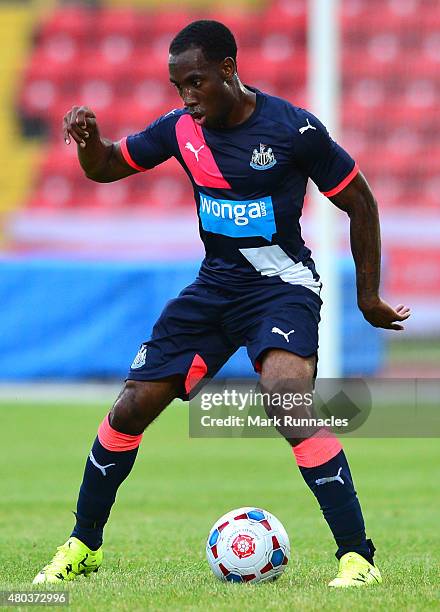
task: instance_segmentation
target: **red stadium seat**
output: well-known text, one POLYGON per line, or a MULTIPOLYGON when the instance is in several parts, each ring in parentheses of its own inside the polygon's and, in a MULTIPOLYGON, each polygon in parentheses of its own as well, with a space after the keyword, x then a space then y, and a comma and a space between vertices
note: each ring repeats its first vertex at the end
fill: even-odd
POLYGON ((248 54, 240 60, 239 68, 241 77, 246 83, 251 84, 258 82, 266 81, 280 87, 304 83, 306 71, 306 58, 302 49, 292 53, 287 58, 283 55, 276 56, 264 51, 260 48, 253 53, 248 54))
POLYGON ((19 103, 20 110, 23 115, 27 117, 38 117, 47 120, 56 112, 60 99, 60 90, 56 83, 50 79, 35 79, 27 81, 20 94, 19 103))
POLYGON ((20 99, 20 111, 27 118, 39 118, 45 121, 50 131, 50 137, 56 141, 62 133, 62 119, 64 115, 72 106, 84 104, 91 107, 98 115, 100 124, 106 123, 112 125, 112 114, 114 94, 110 84, 102 81, 88 81, 81 83, 77 83, 77 89, 72 89, 67 92, 61 91, 58 84, 51 80, 38 81, 30 81, 22 92, 20 99))
POLYGON ((91 80, 89 81, 84 81, 80 86, 78 95, 81 100, 87 101, 87 105, 93 108, 97 112, 113 107, 114 99, 114 92, 112 86, 112 84, 104 80, 91 80))
POLYGON ((356 128, 360 127, 370 133, 382 128, 388 131, 403 124, 409 123, 416 129, 420 129, 426 122, 426 117, 417 109, 408 107, 401 104, 398 100, 394 99, 373 109, 367 106, 360 105, 345 99, 342 111, 342 122, 344 127, 356 128))
POLYGON ((373 191, 375 197, 379 204, 380 209, 399 206, 405 199, 406 195, 405 186, 398 176, 388 173, 378 175, 370 172, 368 167, 362 166, 362 169, 373 191))
MULTIPOLYGON (((434 83, 440 73, 440 48, 438 54, 438 55, 420 52, 417 50, 412 50, 404 61, 405 67, 405 73, 412 76, 416 75, 421 79, 430 80, 434 83)), ((440 41, 440 33, 439 35, 439 43, 440 41)))
POLYGON ((152 169, 129 178, 128 182, 130 185, 130 206, 135 206, 141 209, 147 209, 159 212, 163 211, 171 210, 177 207, 194 207, 192 190, 191 186, 183 170, 178 162, 173 158, 152 169))
POLYGON ((224 23, 233 33, 237 41, 238 51, 238 61, 240 62, 241 55, 248 52, 249 48, 252 48, 258 45, 261 39, 262 29, 262 23, 261 14, 241 7, 226 6, 220 10, 212 12, 209 16, 210 19, 216 20, 224 23))
POLYGON ((192 192, 187 179, 173 176, 166 176, 156 177, 152 174, 146 178, 143 185, 139 184, 139 189, 135 192, 133 192, 134 202, 139 208, 151 210, 162 214, 171 210, 181 208, 190 208, 194 207, 194 201, 192 192))
POLYGON ((156 112, 160 114, 167 108, 169 96, 171 89, 171 85, 164 80, 152 79, 146 79, 139 82, 133 86, 129 94, 133 107, 144 109, 149 112, 156 112))
POLYGON ((269 90, 271 94, 272 93, 287 100, 294 105, 303 108, 308 106, 308 95, 306 83, 299 83, 293 82, 285 84, 277 90, 273 91, 269 90))
POLYGON ((264 33, 269 33, 273 32, 291 34, 294 32, 301 36, 303 36, 307 29, 307 3, 303 0, 276 0, 269 5, 262 18, 262 29, 264 33))
POLYGON ((102 8, 97 14, 95 35, 98 39, 101 38, 114 35, 119 35, 127 37, 136 37, 140 29, 140 20, 145 19, 145 13, 141 13, 131 8, 122 7, 118 8, 102 8))
POLYGON ((423 45, 414 43, 410 44, 396 33, 387 33, 368 37, 359 44, 344 44, 343 49, 343 72, 345 80, 356 80, 361 76, 366 76, 372 78, 385 78, 393 80, 413 78, 415 74, 420 78, 435 78, 440 68, 440 34, 432 35, 425 40, 423 45))
POLYGON ((426 9, 426 2, 419 0, 365 0, 361 1, 357 0, 348 0, 341 4, 342 28, 345 34, 354 36, 372 32, 396 32, 421 27, 423 23, 422 16, 426 9))
MULTIPOLYGON (((396 58, 391 55, 376 56, 363 49, 347 47, 343 50, 342 59, 342 72, 345 82, 356 83, 360 78, 381 79, 385 79, 394 78, 406 70, 406 65, 400 62, 396 62, 396 58)), ((395 57, 401 58, 400 53, 395 57)))
POLYGON ((129 180, 124 180, 111 183, 95 183, 91 182, 88 192, 88 196, 87 207, 101 209, 110 212, 126 208, 130 203, 130 184, 129 180))
POLYGON ((418 16, 418 20, 421 29, 427 33, 429 32, 438 33, 440 29, 440 13, 438 3, 436 0, 431 0, 430 6, 423 6, 423 10, 420 10, 418 16))
POLYGON ((42 175, 39 180, 30 202, 30 207, 36 209, 44 209, 57 210, 75 207, 79 202, 84 201, 84 197, 77 185, 70 177, 63 173, 51 173, 42 175))
POLYGON ((343 129, 337 140, 341 146, 347 150, 354 159, 358 160, 360 156, 365 154, 368 149, 369 140, 363 127, 358 127, 343 129))
POLYGON ((416 109, 420 112, 424 112, 435 111, 438 107, 438 96, 436 83, 428 79, 419 79, 417 78, 407 82, 404 94, 404 102, 409 108, 416 109))
POLYGON ((146 100, 147 104, 131 99, 121 99, 121 105, 114 109, 114 122, 117 127, 118 138, 122 138, 128 134, 137 132, 142 130, 154 121, 174 108, 181 107, 182 105, 173 105, 168 102, 166 97, 162 97, 159 101, 159 97, 153 105, 153 98, 146 100))
POLYGON ((81 74, 81 78, 92 79, 101 79, 109 81, 124 81, 130 73, 133 65, 136 60, 136 46, 132 38, 125 36, 115 34, 102 38, 97 45, 92 48, 84 48, 80 62, 82 67, 81 74))
POLYGON ((81 54, 79 49, 75 49, 74 55, 70 56, 65 56, 63 61, 50 56, 42 49, 38 48, 34 53, 29 62, 25 70, 25 79, 52 79, 57 81, 69 79, 75 80, 80 75, 81 69, 80 62, 81 54))
MULTIPOLYGON (((244 82, 285 98, 300 106, 307 106, 307 57, 306 52, 307 0, 274 0, 261 14, 236 7, 225 7, 200 15, 182 10, 137 10, 130 8, 90 9, 78 6, 59 8, 39 26, 36 45, 25 71, 19 99, 20 110, 24 117, 45 121, 49 128, 52 145, 40 166, 36 186, 30 201, 32 206, 54 210, 83 207, 96 214, 132 209, 153 211, 159 214, 176 210, 180 206, 194 207, 191 188, 183 170, 175 160, 113 185, 100 185, 87 180, 78 164, 75 145, 65 146, 62 139, 61 117, 74 104, 87 104, 96 112, 102 135, 115 140, 142 130, 162 114, 183 106, 180 98, 168 80, 168 47, 173 35, 195 18, 213 18, 226 23, 236 35, 239 45, 238 68, 244 82)), ((436 0, 344 0, 341 4, 343 42, 341 46, 343 64, 342 127, 339 141, 356 159, 369 180, 382 206, 405 210, 409 206, 438 207, 440 155, 440 120, 436 114, 440 60, 440 13, 436 0)))
POLYGON ((150 19, 145 19, 144 24, 147 32, 152 32, 153 36, 161 37, 166 34, 170 40, 183 28, 196 18, 191 13, 184 9, 179 9, 177 6, 170 10, 159 11, 151 13, 150 19))
POLYGON ((73 64, 77 56, 80 45, 78 40, 69 33, 59 32, 46 37, 42 42, 38 49, 40 56, 40 60, 47 68, 47 64, 57 66, 61 69, 65 69, 73 64))
POLYGON ((63 142, 62 137, 47 150, 39 165, 39 171, 41 175, 60 174, 64 174, 70 176, 74 180, 81 178, 83 173, 80 167, 77 157, 76 144, 67 145, 63 142))
POLYGON ((77 4, 65 7, 59 8, 40 23, 38 29, 38 37, 42 42, 46 38, 62 33, 71 35, 80 42, 81 41, 85 42, 94 34, 97 22, 96 17, 96 11, 77 4))
POLYGON ((130 73, 132 78, 137 81, 152 78, 168 81, 168 43, 159 37, 151 40, 145 45, 137 45, 135 52, 135 57, 130 67, 130 73))
POLYGON ((438 211, 439 207, 440 179, 437 166, 436 170, 435 175, 425 177, 419 193, 421 194, 421 199, 424 205, 434 208, 438 211))

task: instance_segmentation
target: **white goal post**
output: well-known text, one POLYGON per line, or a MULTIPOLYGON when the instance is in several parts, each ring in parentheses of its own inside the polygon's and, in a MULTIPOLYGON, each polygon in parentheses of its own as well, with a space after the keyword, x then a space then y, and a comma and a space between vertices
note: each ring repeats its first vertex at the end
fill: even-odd
MULTIPOLYGON (((321 296, 324 302, 320 327, 320 340, 318 374, 320 378, 336 378, 341 376, 342 346, 341 288, 338 243, 338 211, 326 198, 319 193, 316 187, 312 184, 311 191, 313 246, 313 256, 324 285, 321 296)), ((337 138, 339 127, 340 60, 339 47, 340 38, 339 29, 339 0, 308 0, 308 96, 310 109, 326 126, 333 137, 337 138)))

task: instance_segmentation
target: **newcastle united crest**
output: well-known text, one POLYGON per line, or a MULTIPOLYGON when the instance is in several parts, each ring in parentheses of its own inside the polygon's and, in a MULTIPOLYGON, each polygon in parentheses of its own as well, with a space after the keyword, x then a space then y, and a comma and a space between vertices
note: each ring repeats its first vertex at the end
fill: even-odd
POLYGON ((264 170, 268 169, 272 167, 277 163, 275 157, 271 148, 264 144, 259 144, 259 151, 256 147, 253 151, 252 156, 250 163, 251 167, 257 170, 264 170))

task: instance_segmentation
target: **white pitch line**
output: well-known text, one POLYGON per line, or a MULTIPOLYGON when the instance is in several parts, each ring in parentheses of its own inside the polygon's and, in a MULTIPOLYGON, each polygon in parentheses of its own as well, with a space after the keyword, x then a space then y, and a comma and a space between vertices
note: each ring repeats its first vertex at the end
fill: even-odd
POLYGON ((118 395, 122 387, 123 381, 119 383, 28 383, 0 383, 0 401, 6 401, 16 403, 31 401, 34 402, 57 403, 69 401, 96 402, 113 403, 118 395))

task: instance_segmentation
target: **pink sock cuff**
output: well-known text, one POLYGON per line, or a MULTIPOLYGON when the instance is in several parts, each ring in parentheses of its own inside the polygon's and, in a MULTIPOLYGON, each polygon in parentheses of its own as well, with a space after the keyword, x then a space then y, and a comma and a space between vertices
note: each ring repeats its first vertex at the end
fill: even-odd
POLYGON ((322 428, 311 437, 306 439, 292 449, 299 467, 316 467, 325 463, 334 457, 342 450, 342 446, 339 441, 333 433, 322 428))
POLYGON ((117 431, 110 426, 108 418, 109 415, 106 415, 98 428, 98 437, 99 441, 103 447, 110 451, 122 452, 126 451, 133 450, 139 446, 144 434, 134 435, 125 434, 117 431))

